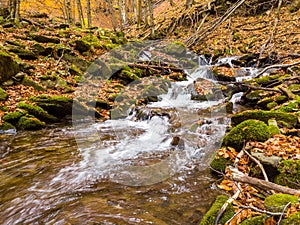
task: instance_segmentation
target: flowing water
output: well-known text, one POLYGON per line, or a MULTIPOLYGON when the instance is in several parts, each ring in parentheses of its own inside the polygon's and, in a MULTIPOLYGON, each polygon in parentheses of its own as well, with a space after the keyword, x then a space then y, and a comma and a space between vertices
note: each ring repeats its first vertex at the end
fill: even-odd
POLYGON ((205 109, 222 101, 192 101, 190 93, 186 87, 192 84, 194 79, 208 77, 208 67, 204 65, 192 74, 188 81, 173 83, 167 94, 160 96, 160 101, 150 104, 143 108, 133 110, 126 118, 84 125, 74 128, 74 126, 55 126, 39 131, 32 132, 26 131, 8 134, 1 134, 0 166, 0 224, 181 224, 198 224, 204 214, 218 193, 214 188, 214 180, 208 170, 209 161, 213 153, 219 146, 228 121, 225 113, 211 113, 202 117, 198 110, 205 109))

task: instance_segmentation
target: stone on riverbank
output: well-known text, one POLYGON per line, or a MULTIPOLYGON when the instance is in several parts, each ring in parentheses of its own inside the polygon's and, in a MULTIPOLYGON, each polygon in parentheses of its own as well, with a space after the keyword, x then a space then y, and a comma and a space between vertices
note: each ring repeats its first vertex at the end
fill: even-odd
POLYGON ((225 146, 229 146, 235 148, 236 151, 240 151, 243 147, 248 141, 266 141, 270 136, 269 129, 267 125, 263 122, 256 120, 250 119, 252 120, 248 120, 244 121, 235 127, 224 137, 223 141, 223 145, 225 146))
POLYGON ((38 119, 29 115, 27 116, 22 116, 18 122, 17 124, 17 128, 27 130, 38 130, 45 127, 46 124, 38 119))
MULTIPOLYGON (((214 222, 219 211, 223 205, 228 199, 228 197, 223 195, 218 195, 215 201, 208 212, 205 214, 201 221, 199 225, 210 225, 214 224, 214 222)), ((234 209, 231 203, 229 205, 224 213, 220 219, 218 224, 222 224, 222 225, 231 218, 234 214, 234 209)))

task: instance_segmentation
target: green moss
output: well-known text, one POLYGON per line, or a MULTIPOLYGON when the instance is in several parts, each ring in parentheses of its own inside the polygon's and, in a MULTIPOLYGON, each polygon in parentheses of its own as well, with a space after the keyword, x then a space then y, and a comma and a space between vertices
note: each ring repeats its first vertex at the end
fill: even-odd
POLYGON ((30 130, 37 130, 42 128, 45 127, 45 123, 36 118, 28 116, 22 116, 19 121, 18 120, 17 126, 19 129, 30 130))
POLYGON ((31 86, 36 90, 41 91, 45 91, 45 88, 41 86, 37 83, 27 76, 25 76, 22 81, 22 84, 25 86, 31 86))
POLYGON ((50 122, 56 121, 57 119, 57 118, 49 114, 42 108, 38 106, 33 106, 35 105, 28 104, 24 102, 22 102, 18 104, 17 107, 26 110, 29 114, 33 115, 39 119, 43 121, 50 122))
POLYGON ((295 112, 299 111, 300 99, 298 99, 294 101, 291 101, 277 109, 276 111, 281 112, 295 112))
POLYGON ((287 194, 274 194, 265 198, 264 203, 265 208, 270 211, 273 212, 282 212, 285 206, 286 205, 290 202, 292 204, 294 204, 298 202, 299 201, 297 196, 295 196, 287 194))
POLYGON ((237 125, 243 121, 250 119, 256 119, 264 122, 267 123, 269 119, 270 119, 274 118, 277 122, 282 121, 286 123, 291 127, 295 127, 298 121, 298 119, 296 115, 283 112, 273 111, 256 110, 253 110, 249 111, 245 111, 241 113, 236 114, 232 116, 231 121, 232 126, 236 126, 237 125))
POLYGON ((266 106, 267 109, 272 109, 276 107, 277 106, 279 105, 275 102, 269 102, 266 106))
POLYGON ((281 75, 274 75, 270 76, 262 76, 262 77, 251 80, 251 82, 253 82, 261 85, 265 85, 269 83, 270 81, 278 79, 281 75))
POLYGON ((259 216, 251 217, 244 220, 239 224, 241 225, 264 225, 264 221, 266 217, 266 215, 261 215, 259 216))
POLYGON ((283 95, 280 95, 275 97, 275 103, 276 101, 279 105, 280 104, 286 101, 287 99, 287 97, 283 95))
POLYGON ((288 217, 288 218, 283 220, 283 225, 299 225, 300 223, 300 212, 297 212, 293 214, 288 217))
POLYGON ((2 117, 3 120, 12 124, 16 124, 21 117, 25 115, 25 113, 24 112, 16 111, 15 112, 11 112, 6 114, 2 117))
POLYGON ((7 100, 8 96, 8 95, 5 91, 4 89, 0 88, 0 101, 4 101, 7 100))
POLYGON ((62 96, 47 96, 43 95, 41 96, 35 97, 31 97, 29 100, 36 103, 39 106, 45 110, 50 114, 55 116, 58 118, 62 118, 66 116, 67 115, 71 115, 72 113, 73 100, 70 98, 62 96))
POLYGON ((256 120, 246 120, 235 127, 224 137, 223 141, 223 145, 225 146, 229 146, 234 148, 238 151, 241 150, 244 144, 249 141, 266 141, 270 136, 269 130, 267 125, 263 122, 256 120))
POLYGON ((11 124, 7 122, 3 122, 0 126, 0 131, 3 130, 1 131, 6 130, 15 129, 15 127, 11 124))
POLYGON ((223 172, 225 172, 225 170, 228 165, 232 165, 232 162, 228 159, 222 158, 224 157, 219 157, 218 159, 214 158, 210 164, 210 167, 216 171, 223 172))
POLYGON ((281 133, 278 127, 274 125, 269 125, 268 127, 270 135, 281 134, 281 133))
MULTIPOLYGON (((217 215, 219 211, 223 205, 228 199, 228 197, 223 195, 218 195, 215 201, 208 212, 205 214, 201 221, 199 225, 213 225, 217 215)), ((226 210, 220 219, 218 224, 225 224, 234 214, 234 209, 232 205, 233 204, 229 204, 226 210)))
POLYGON ((280 173, 275 179, 275 183, 293 188, 299 188, 300 172, 300 160, 281 160, 279 164, 277 169, 280 173))

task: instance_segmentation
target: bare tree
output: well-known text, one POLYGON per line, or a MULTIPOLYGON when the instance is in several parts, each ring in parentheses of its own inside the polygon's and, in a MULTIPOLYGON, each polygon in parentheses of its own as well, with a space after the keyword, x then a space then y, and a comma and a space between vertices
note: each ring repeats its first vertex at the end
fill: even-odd
POLYGON ((85 27, 84 15, 83 12, 82 7, 81 0, 76 0, 78 13, 79 20, 82 26, 85 27))
POLYGON ((9 7, 10 17, 14 19, 16 21, 14 22, 19 22, 20 18, 20 0, 9 0, 9 7))
POLYGON ((153 5, 151 0, 147 0, 147 4, 149 13, 149 17, 150 21, 149 20, 151 31, 151 37, 154 37, 155 28, 154 27, 154 22, 153 9, 153 5))
POLYGON ((118 29, 117 28, 117 21, 114 7, 113 6, 113 0, 107 0, 108 4, 108 9, 109 13, 111 16, 112 25, 114 30, 118 29))
POLYGON ((87 5, 87 15, 88 23, 88 27, 91 27, 92 25, 91 8, 90 1, 90 0, 88 0, 86 1, 87 5))
POLYGON ((137 0, 137 25, 139 29, 141 25, 141 21, 142 9, 142 0, 137 0))
POLYGON ((126 1, 124 0, 119 0, 119 8, 121 23, 121 29, 123 29, 127 22, 126 4, 126 1))
POLYGON ((67 23, 72 23, 72 16, 71 5, 71 1, 69 0, 64 0, 65 16, 66 16, 65 20, 66 18, 67 23))

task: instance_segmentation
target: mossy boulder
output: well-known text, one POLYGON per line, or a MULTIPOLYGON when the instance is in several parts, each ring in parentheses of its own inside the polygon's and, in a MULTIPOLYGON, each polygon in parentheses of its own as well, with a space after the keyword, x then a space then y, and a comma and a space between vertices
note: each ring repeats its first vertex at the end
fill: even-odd
POLYGON ((272 111, 256 110, 252 110, 248 111, 245 111, 241 113, 236 114, 232 116, 231 121, 232 126, 235 126, 242 122, 246 120, 253 119, 255 119, 268 123, 268 120, 273 118, 280 124, 287 124, 287 126, 291 127, 295 127, 298 121, 297 115, 287 113, 283 112, 272 111))
POLYGON ((230 165, 232 165, 232 163, 230 159, 222 157, 218 157, 217 159, 216 157, 211 161, 210 166, 213 170, 212 172, 217 171, 221 172, 225 172, 226 167, 230 165))
POLYGON ((19 103, 16 107, 22 109, 26 111, 30 114, 34 116, 43 121, 48 122, 52 122, 57 121, 57 118, 55 116, 51 115, 42 108, 41 107, 30 104, 23 102, 19 103))
POLYGON ((30 86, 32 87, 36 90, 41 91, 45 91, 46 89, 33 80, 28 76, 24 76, 23 81, 22 79, 22 84, 25 86, 30 86))
POLYGON ((298 99, 289 102, 281 106, 277 109, 275 110, 278 112, 284 112, 289 113, 298 112, 300 107, 300 98, 296 98, 298 99))
POLYGON ((41 95, 43 96, 32 97, 31 96, 30 101, 34 102, 37 105, 46 111, 50 114, 53 115, 58 118, 62 118, 68 115, 70 115, 72 114, 72 110, 73 100, 70 98, 62 96, 49 96, 41 95))
POLYGON ((0 101, 4 101, 7 100, 8 96, 8 95, 5 91, 5 90, 0 87, 0 101))
POLYGON ((16 125, 20 118, 26 114, 24 112, 16 111, 15 112, 11 112, 6 114, 2 117, 3 120, 14 125, 16 125))
POLYGON ((18 64, 13 58, 13 57, 6 52, 2 50, 0 50, 0 82, 4 82, 10 79, 13 75, 17 74, 20 70, 20 68, 18 64))
POLYGON ((17 124, 17 128, 27 130, 38 130, 44 128, 46 124, 38 119, 32 116, 28 115, 26 116, 22 116, 18 122, 17 124))
MULTIPOLYGON (((213 225, 217 215, 219 211, 223 205, 228 199, 228 197, 223 195, 218 195, 215 201, 208 212, 205 214, 201 221, 199 225, 213 225)), ((220 224, 224 225, 234 214, 234 209, 232 205, 233 204, 229 204, 226 210, 220 219, 218 224, 220 224)))
POLYGON ((80 39, 81 40, 76 40, 75 43, 75 49, 79 51, 81 53, 89 51, 91 48, 91 44, 89 44, 89 43, 85 41, 80 39))
POLYGON ((292 205, 298 202, 299 201, 297 196, 295 196, 287 194, 274 194, 265 198, 264 203, 264 205, 267 211, 276 212, 282 212, 285 206, 289 203, 293 204, 292 205))
POLYGON ((19 58, 27 60, 36 60, 38 58, 32 51, 21 48, 15 47, 13 47, 8 50, 8 51, 17 54, 19 58))
POLYGON ((86 59, 83 59, 71 52, 70 53, 66 52, 63 55, 63 59, 71 63, 72 64, 73 64, 82 71, 84 71, 88 68, 91 63, 90 62, 85 60, 86 59))
POLYGON ((56 37, 51 37, 43 35, 33 34, 30 35, 32 39, 40 43, 52 43, 56 44, 60 43, 60 39, 56 37))
POLYGON ((265 222, 266 215, 261 215, 259 216, 251 217, 244 220, 239 224, 241 225, 264 225, 264 220, 265 222))
POLYGON ((283 225, 299 225, 300 223, 300 212, 295 212, 297 213, 294 213, 288 217, 289 218, 283 220, 283 225))
POLYGON ((274 182, 281 185, 288 186, 292 188, 299 188, 300 182, 299 184, 300 176, 300 160, 293 160, 287 159, 289 160, 281 160, 279 164, 277 170, 281 173, 275 178, 274 182))
POLYGON ((3 122, 0 126, 0 134, 2 130, 3 131, 7 131, 5 130, 15 129, 15 127, 11 124, 7 122, 3 122))
POLYGON ((238 151, 242 149, 245 143, 249 141, 266 141, 269 137, 270 139, 270 135, 268 127, 265 123, 258 120, 251 120, 253 119, 244 121, 235 127, 224 137, 223 141, 223 145, 225 146, 229 146, 234 148, 238 151))

